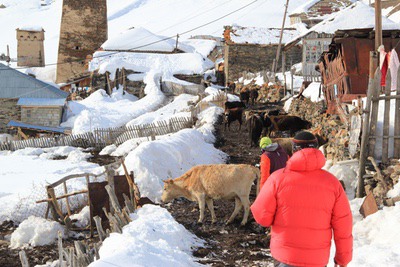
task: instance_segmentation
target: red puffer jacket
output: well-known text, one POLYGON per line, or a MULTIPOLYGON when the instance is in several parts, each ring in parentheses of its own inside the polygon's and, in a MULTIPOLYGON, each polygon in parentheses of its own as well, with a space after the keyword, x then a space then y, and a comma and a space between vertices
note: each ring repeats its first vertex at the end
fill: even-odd
POLYGON ((271 242, 270 246, 272 255, 275 259, 283 263, 296 266, 326 266, 328 262, 333 231, 336 248, 335 262, 340 265, 347 265, 352 260, 352 215, 347 197, 340 183, 336 177, 328 172, 321 169, 325 163, 325 158, 318 149, 308 148, 296 152, 289 160, 286 167, 273 173, 262 188, 257 198, 250 208, 256 221, 263 226, 271 226, 271 242))

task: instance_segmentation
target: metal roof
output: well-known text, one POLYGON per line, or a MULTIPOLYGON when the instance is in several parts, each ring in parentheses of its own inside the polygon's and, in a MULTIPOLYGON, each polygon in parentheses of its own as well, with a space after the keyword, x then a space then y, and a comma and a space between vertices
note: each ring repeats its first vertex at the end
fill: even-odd
POLYGON ((24 106, 64 106, 66 99, 64 98, 20 98, 17 103, 17 105, 24 106))
POLYGON ((50 127, 38 125, 34 125, 17 121, 15 121, 11 120, 7 125, 9 127, 18 127, 27 129, 31 129, 36 130, 50 132, 64 133, 64 131, 68 128, 60 127, 50 127))
POLYGON ((53 85, 49 84, 25 74, 20 72, 1 63, 0 64, 0 98, 4 98, 17 99, 22 97, 27 98, 65 98, 70 94, 63 91, 53 85))

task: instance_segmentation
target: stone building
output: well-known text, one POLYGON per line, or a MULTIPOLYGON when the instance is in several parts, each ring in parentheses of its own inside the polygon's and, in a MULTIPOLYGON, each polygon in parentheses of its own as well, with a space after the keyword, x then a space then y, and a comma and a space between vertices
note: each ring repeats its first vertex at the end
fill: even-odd
POLYGON ((36 79, 30 76, 8 67, 0 63, 0 130, 3 132, 7 125, 14 121, 25 123, 38 126, 48 126, 55 127, 59 126, 63 114, 63 110, 68 93, 62 91, 56 87, 36 79))
POLYGON ((16 36, 18 41, 17 52, 17 56, 18 60, 17 62, 17 66, 36 67, 42 67, 45 65, 44 44, 44 40, 45 38, 44 33, 45 31, 41 28, 33 29, 35 28, 17 28, 16 31, 16 36))
POLYGON ((325 19, 328 15, 339 11, 345 8, 355 2, 354 0, 310 0, 305 3, 297 8, 289 14, 290 22, 291 25, 302 23, 306 24, 308 28, 310 28, 325 19))
POLYGON ((84 61, 87 55, 92 55, 107 39, 108 32, 107 19, 107 0, 64 0, 63 4, 58 57, 57 73, 56 82, 61 83, 69 82, 87 74, 87 69, 84 61))
MULTIPOLYGON (((242 72, 250 72, 254 73, 262 71, 272 71, 273 61, 274 63, 279 42, 280 33, 281 29, 273 28, 261 28, 233 26, 225 26, 224 36, 225 40, 224 63, 225 83, 233 82, 242 76, 242 72), (255 35, 259 38, 254 38, 255 35)), ((285 66, 296 63, 301 62, 301 47, 297 46, 285 54, 285 66)), ((292 28, 285 28, 284 31, 282 41, 283 45, 289 40, 300 34, 299 30, 292 28)), ((282 53, 277 63, 277 68, 279 71, 282 67, 282 53)))

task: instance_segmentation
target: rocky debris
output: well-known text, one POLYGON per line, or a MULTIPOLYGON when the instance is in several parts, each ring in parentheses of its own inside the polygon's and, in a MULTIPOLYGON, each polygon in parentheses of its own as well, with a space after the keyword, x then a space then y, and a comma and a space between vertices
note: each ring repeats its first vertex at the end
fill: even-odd
POLYGON ((372 192, 377 204, 379 207, 386 206, 392 206, 398 201, 400 201, 400 195, 396 196, 388 197, 387 193, 398 183, 400 175, 400 164, 399 160, 391 160, 388 166, 379 166, 372 157, 367 158, 370 160, 374 167, 375 171, 368 171, 364 181, 365 185, 366 193, 372 192))

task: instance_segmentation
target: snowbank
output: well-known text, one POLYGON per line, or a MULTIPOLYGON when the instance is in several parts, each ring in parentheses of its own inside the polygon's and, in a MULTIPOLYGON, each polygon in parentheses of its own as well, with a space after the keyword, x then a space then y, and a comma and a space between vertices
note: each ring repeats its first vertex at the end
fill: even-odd
POLYGON ((18 227, 11 235, 11 242, 10 247, 14 249, 22 247, 28 245, 35 247, 36 246, 41 246, 48 245, 53 243, 57 240, 59 230, 64 236, 64 227, 60 224, 58 222, 46 220, 47 219, 31 216, 27 220, 23 221, 18 227))
POLYGON ((110 265, 123 266, 172 266, 176 267, 199 266, 204 266, 194 261, 196 260, 191 255, 191 251, 194 246, 202 246, 203 242, 184 228, 184 227, 175 221, 168 211, 158 206, 148 204, 137 210, 136 214, 131 214, 132 222, 123 228, 123 234, 113 233, 104 241, 102 246, 99 251, 100 259, 89 265, 91 267, 109 267, 110 265))
POLYGON ((135 180, 138 185, 141 195, 146 196, 155 201, 160 201, 163 184, 162 180, 166 179, 170 177, 174 178, 181 175, 195 165, 204 164, 212 164, 223 163, 228 155, 216 149, 213 145, 206 142, 200 132, 194 129, 185 129, 171 135, 169 138, 142 143, 125 157, 125 163, 129 171, 134 171, 135 175, 135 180))

